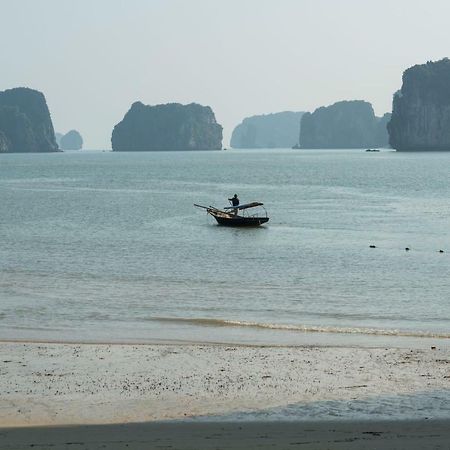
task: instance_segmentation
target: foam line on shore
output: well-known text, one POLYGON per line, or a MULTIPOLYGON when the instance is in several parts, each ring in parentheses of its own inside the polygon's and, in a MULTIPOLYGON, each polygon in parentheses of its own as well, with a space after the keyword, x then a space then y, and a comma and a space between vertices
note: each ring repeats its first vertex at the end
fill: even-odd
POLYGON ((450 339, 450 333, 440 333, 425 331, 414 331, 391 329, 383 329, 359 327, 345 327, 323 326, 300 325, 244 321, 223 319, 207 318, 178 318, 156 317, 147 320, 164 322, 181 323, 202 326, 229 327, 241 327, 300 332, 313 333, 355 334, 361 334, 381 336, 396 336, 405 337, 428 338, 450 339))

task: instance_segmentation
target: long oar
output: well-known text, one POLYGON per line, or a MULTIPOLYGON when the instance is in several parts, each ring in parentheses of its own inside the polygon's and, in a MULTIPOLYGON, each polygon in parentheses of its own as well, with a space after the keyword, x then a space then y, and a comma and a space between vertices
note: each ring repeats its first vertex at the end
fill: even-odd
POLYGON ((210 206, 208 207, 196 204, 193 205, 196 207, 197 207, 208 210, 219 211, 220 211, 220 210, 214 207, 210 206))

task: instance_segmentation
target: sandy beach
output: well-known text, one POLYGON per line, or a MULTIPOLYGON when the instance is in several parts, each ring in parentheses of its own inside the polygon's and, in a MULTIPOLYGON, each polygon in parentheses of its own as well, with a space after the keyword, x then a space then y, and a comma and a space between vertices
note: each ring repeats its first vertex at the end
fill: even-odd
POLYGON ((0 346, 0 424, 4 427, 45 426, 80 424, 103 424, 156 421, 188 418, 203 415, 226 414, 267 409, 303 402, 316 402, 326 400, 348 400, 384 395, 409 394, 450 388, 450 351, 446 349, 408 349, 320 347, 264 347, 186 344, 159 345, 73 344, 2 342, 0 346))

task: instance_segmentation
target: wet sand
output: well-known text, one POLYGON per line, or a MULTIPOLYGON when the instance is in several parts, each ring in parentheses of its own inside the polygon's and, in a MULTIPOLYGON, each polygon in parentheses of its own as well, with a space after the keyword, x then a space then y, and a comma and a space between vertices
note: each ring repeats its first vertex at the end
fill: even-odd
POLYGON ((0 449, 5 450, 20 450, 32 448, 62 450, 76 449, 91 450, 107 449, 112 450, 126 449, 139 450, 144 449, 217 450, 286 449, 297 448, 305 450, 376 450, 407 450, 450 449, 450 420, 446 421, 362 422, 304 422, 300 423, 276 422, 222 423, 158 422, 149 423, 93 426, 52 427, 0 429, 0 449))

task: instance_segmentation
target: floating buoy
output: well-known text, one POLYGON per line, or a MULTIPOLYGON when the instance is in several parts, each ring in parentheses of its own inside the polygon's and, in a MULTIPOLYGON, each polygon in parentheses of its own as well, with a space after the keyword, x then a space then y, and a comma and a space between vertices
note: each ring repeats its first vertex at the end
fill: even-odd
POLYGON ((405 251, 409 251, 410 249, 411 248, 407 247, 406 246, 405 251))

